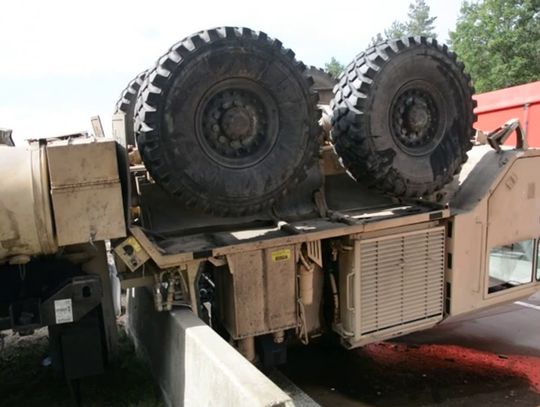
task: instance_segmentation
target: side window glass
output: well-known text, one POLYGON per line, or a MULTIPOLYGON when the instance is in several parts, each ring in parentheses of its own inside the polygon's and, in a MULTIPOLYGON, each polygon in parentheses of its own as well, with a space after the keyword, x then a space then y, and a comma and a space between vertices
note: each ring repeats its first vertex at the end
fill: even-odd
POLYGON ((538 239, 537 240, 537 249, 536 251, 537 255, 537 259, 536 266, 537 264, 536 274, 536 278, 539 282, 540 280, 540 238, 538 239))
MULTIPOLYGON (((534 246, 534 240, 531 239, 493 248, 491 251, 489 261, 489 284, 488 293, 496 292, 532 282, 533 277, 532 273, 534 246)), ((539 273, 537 269, 537 277, 539 273)))

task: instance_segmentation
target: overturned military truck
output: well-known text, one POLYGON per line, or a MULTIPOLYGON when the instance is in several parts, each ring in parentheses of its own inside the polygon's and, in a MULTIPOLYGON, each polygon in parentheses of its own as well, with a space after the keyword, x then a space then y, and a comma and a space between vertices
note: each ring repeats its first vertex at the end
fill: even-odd
POLYGON ((433 326, 446 318, 526 296, 538 290, 537 264, 539 225, 529 220, 540 218, 535 176, 540 168, 540 152, 524 148, 500 149, 497 133, 490 136, 496 148, 478 147, 464 168, 473 139, 474 105, 472 82, 454 53, 432 39, 415 37, 384 41, 357 55, 336 81, 296 60, 293 52, 264 33, 245 28, 223 27, 199 32, 173 45, 150 69, 139 74, 122 93, 113 122, 113 139, 70 136, 53 140, 36 140, 27 147, 0 147, 0 168, 23 169, 20 182, 0 181, 0 275, 2 324, 23 334, 38 326, 51 325, 58 362, 70 379, 96 372, 114 347, 114 317, 120 286, 151 296, 156 311, 188 307, 250 360, 270 365, 284 361, 288 343, 308 342, 321 334, 336 335, 348 349, 433 326), (105 357, 87 364, 76 339, 82 336, 105 357), (105 241, 111 241, 116 265, 109 274, 105 241), (520 253, 517 279, 507 261, 520 253), (16 205, 33 199, 38 205, 16 205))

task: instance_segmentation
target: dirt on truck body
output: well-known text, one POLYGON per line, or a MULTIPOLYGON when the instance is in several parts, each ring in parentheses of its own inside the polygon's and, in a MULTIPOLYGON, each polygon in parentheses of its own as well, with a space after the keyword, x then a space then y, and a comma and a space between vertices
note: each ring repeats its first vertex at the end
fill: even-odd
MULTIPOLYGON (((114 350, 114 304, 120 288, 149 287, 158 312, 185 305, 234 345, 248 360, 270 365, 285 361, 287 344, 300 341, 305 344, 323 334, 336 335, 347 349, 431 327, 446 318, 530 295, 538 289, 537 265, 539 225, 529 219, 539 219, 535 176, 540 168, 540 151, 481 147, 471 150, 475 117, 472 83, 456 55, 433 39, 419 37, 389 40, 361 52, 338 78, 330 105, 320 103, 317 88, 327 103, 330 78, 308 68, 276 39, 246 28, 222 27, 198 32, 173 45, 153 67, 137 75, 121 94, 113 121, 113 139, 74 137, 36 142, 27 147, 0 147, 0 170, 7 158, 18 154, 26 160, 16 160, 32 183, 0 184, 0 222, 36 220, 18 235, 0 227, 0 286, 10 288, 0 300, 4 308, 3 326, 25 333, 41 325, 50 325, 57 363, 70 379, 96 373, 114 350), (15 207, 10 199, 17 195, 41 198, 39 208, 15 207), (74 337, 81 337, 104 359, 87 361, 74 337), (117 265, 109 272, 105 241, 111 241, 117 265), (51 233, 36 234, 35 225, 51 233), (26 268, 25 278, 17 271, 26 268)), ((496 134, 489 139, 498 147, 496 134)))

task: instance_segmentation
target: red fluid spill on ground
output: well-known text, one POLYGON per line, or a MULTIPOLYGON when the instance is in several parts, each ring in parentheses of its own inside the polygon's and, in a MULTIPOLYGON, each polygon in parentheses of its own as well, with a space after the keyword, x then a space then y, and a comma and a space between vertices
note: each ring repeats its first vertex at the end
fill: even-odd
POLYGON ((402 344, 379 343, 366 346, 363 351, 380 365, 390 367, 398 365, 407 366, 408 370, 416 370, 428 373, 447 368, 454 369, 458 366, 460 370, 481 375, 519 376, 526 379, 534 391, 540 393, 540 357, 513 355, 500 355, 488 353, 453 345, 417 345, 413 346, 402 344))

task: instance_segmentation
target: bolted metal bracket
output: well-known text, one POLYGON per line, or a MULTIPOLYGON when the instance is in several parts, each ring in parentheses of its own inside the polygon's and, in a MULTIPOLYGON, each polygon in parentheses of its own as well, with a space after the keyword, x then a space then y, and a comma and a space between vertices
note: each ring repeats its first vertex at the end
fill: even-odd
POLYGON ((509 137, 515 130, 516 133, 517 140, 516 143, 516 149, 527 150, 528 146, 525 133, 522 128, 518 119, 511 119, 500 127, 493 131, 487 134, 487 141, 491 147, 499 153, 502 151, 501 146, 509 137))

